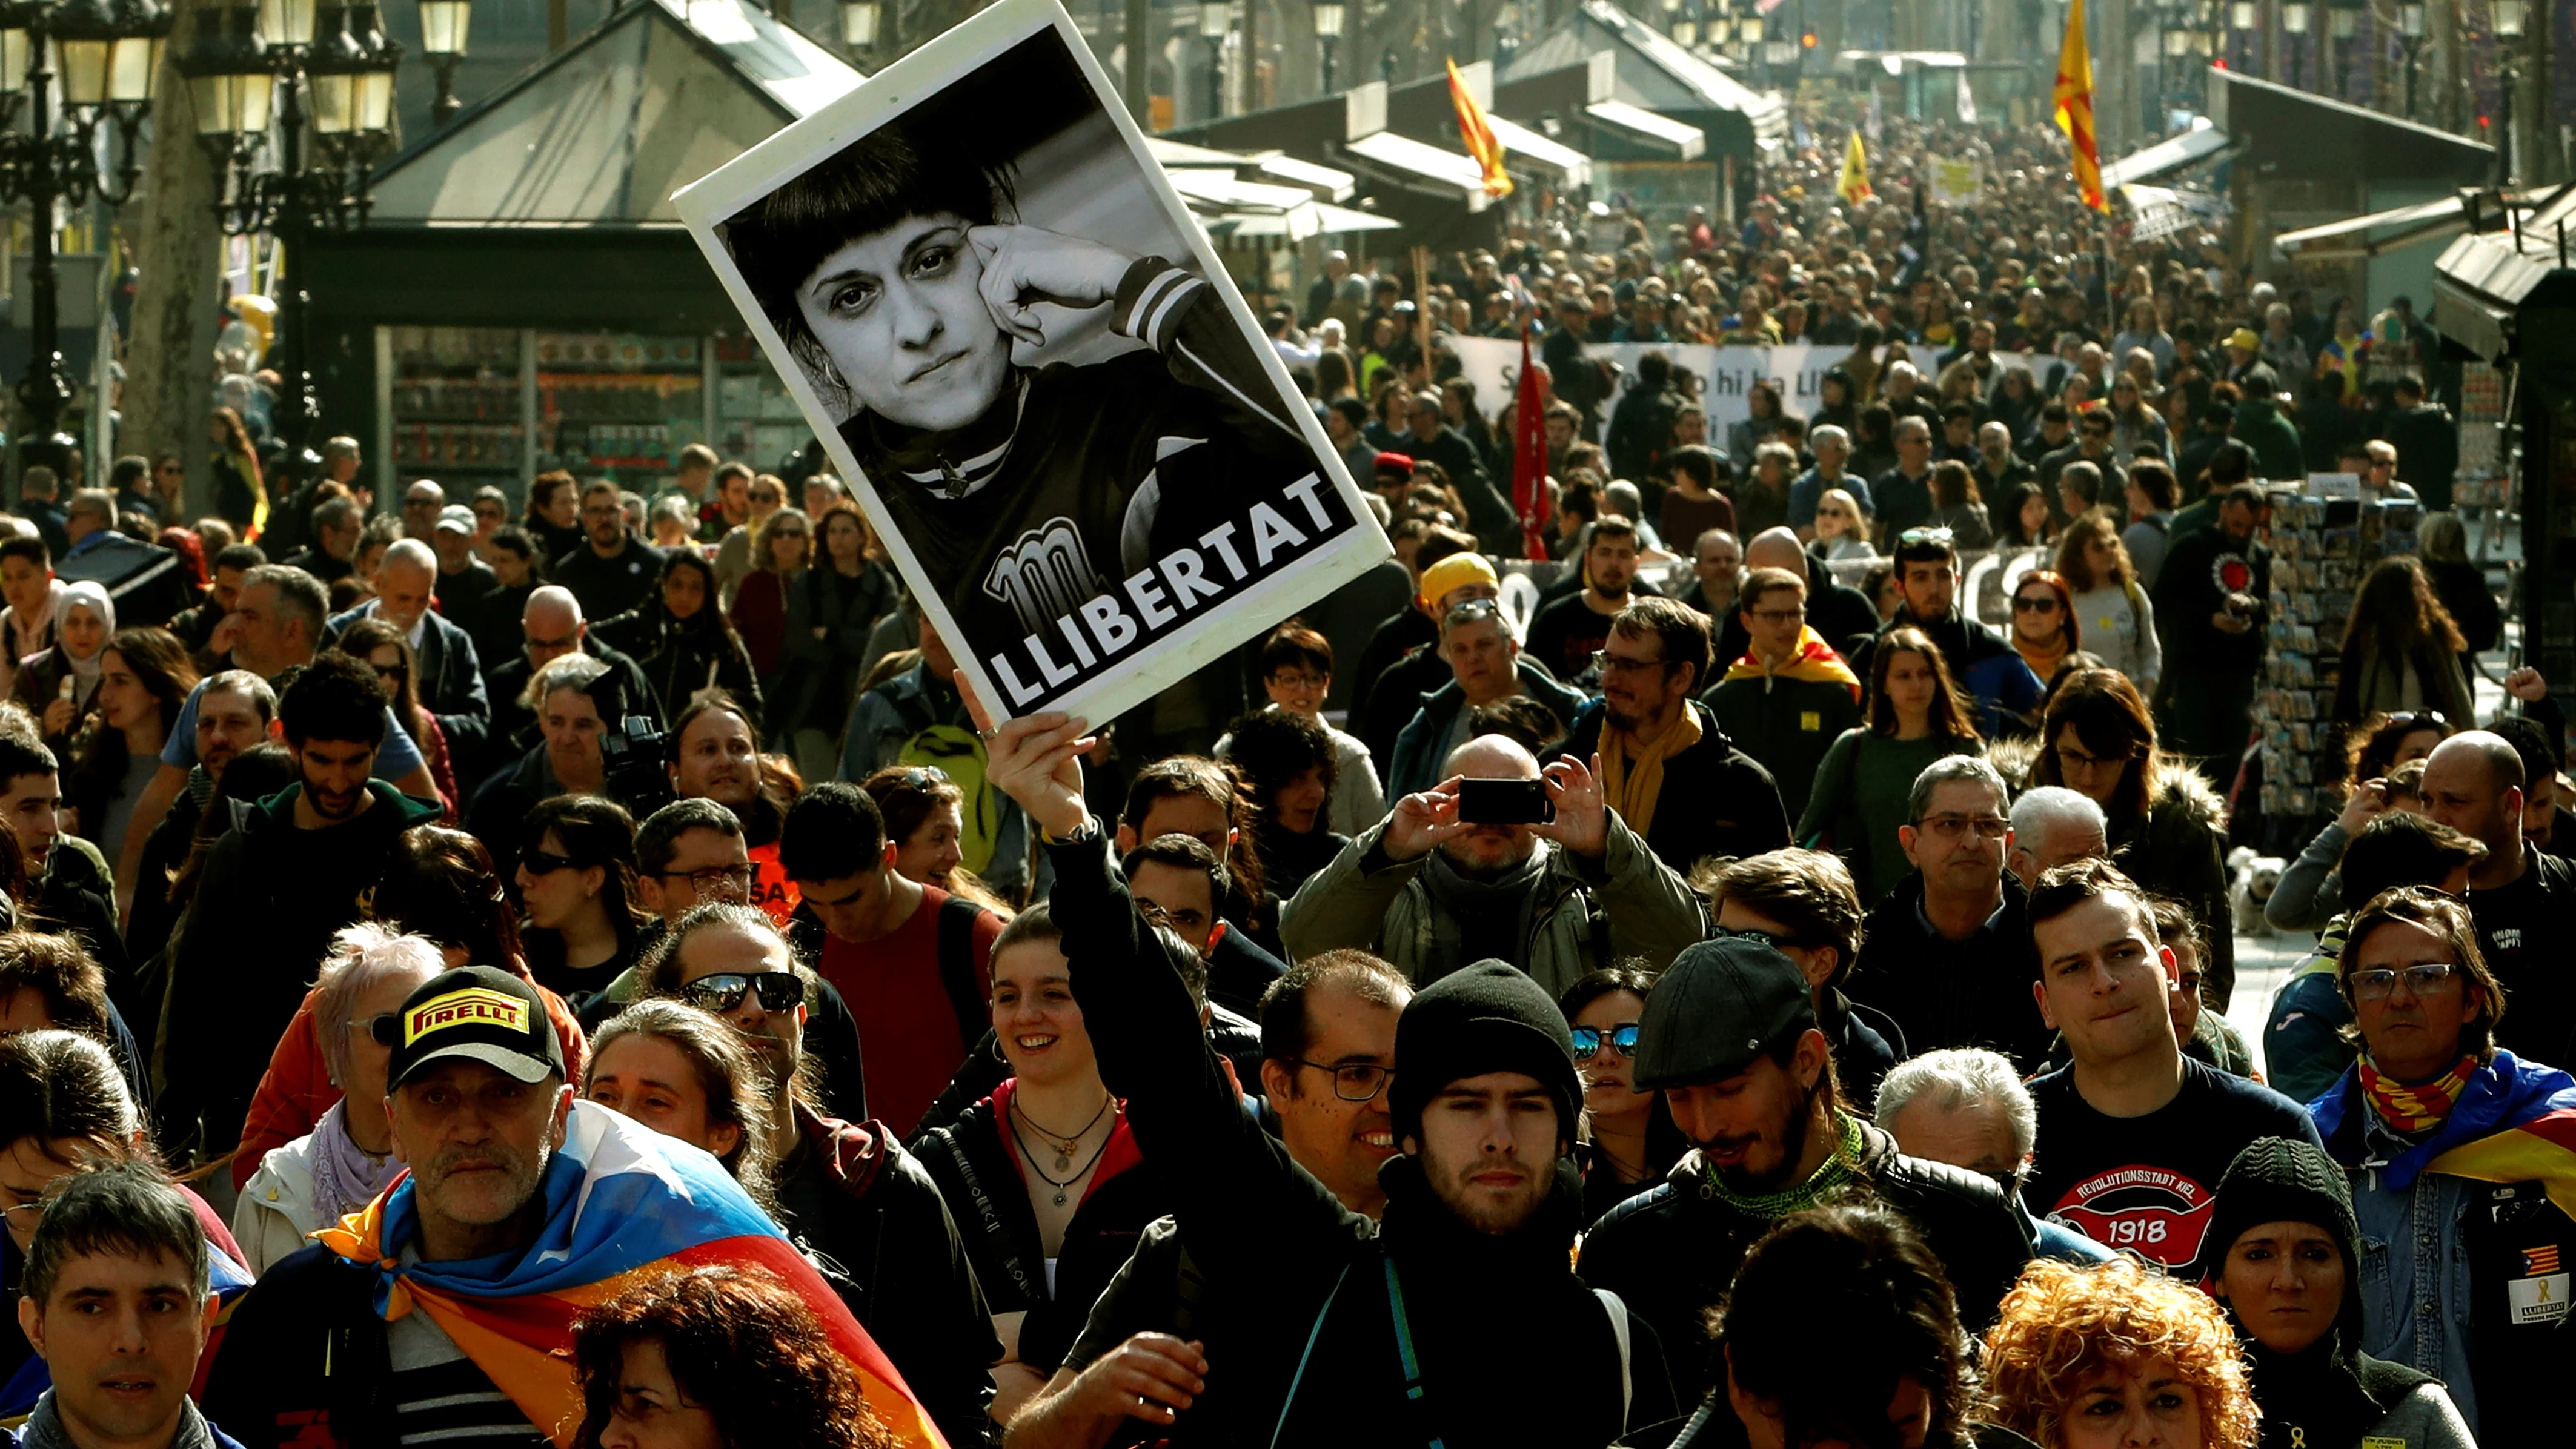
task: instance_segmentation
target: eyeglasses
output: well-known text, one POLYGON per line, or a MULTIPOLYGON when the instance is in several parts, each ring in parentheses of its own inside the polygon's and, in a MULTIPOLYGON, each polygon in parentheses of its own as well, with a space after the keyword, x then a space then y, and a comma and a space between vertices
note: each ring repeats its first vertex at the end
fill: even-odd
POLYGON ((1591 665, 1603 674, 1622 673, 1641 673, 1663 667, 1672 661, 1662 659, 1640 660, 1614 655, 1605 649, 1593 651, 1590 657, 1591 665))
POLYGON ((925 790, 937 785, 950 783, 950 777, 937 766, 919 766, 907 769, 898 779, 897 783, 901 788, 909 790, 925 790))
POLYGON ((1370 1064, 1352 1063, 1335 1066, 1304 1059, 1291 1059, 1296 1066, 1315 1068, 1331 1076, 1336 1097, 1347 1102, 1366 1102, 1375 1100, 1393 1074, 1393 1069, 1370 1064))
POLYGON ((381 680, 395 681, 408 679, 410 671, 408 665, 396 664, 388 665, 379 664, 370 666, 381 680))
POLYGON ((0 1217, 5 1217, 12 1226, 31 1233, 41 1220, 45 1205, 39 1201, 14 1205, 0 1210, 0 1217))
POLYGON ((1443 620, 1445 626, 1496 619, 1501 616, 1501 607, 1498 601, 1493 599, 1471 599, 1457 605, 1448 611, 1443 620))
POLYGON ((2347 978, 2356 999, 2375 1001, 2388 998, 2401 976, 2405 981, 2412 996, 2426 996, 2438 990, 2460 972, 2460 967, 2447 963, 2425 963, 2402 968, 2381 968, 2352 971, 2347 978))
POLYGON ((747 891, 755 878, 755 867, 748 863, 736 865, 709 866, 686 872, 666 870, 654 873, 660 878, 687 877, 698 892, 705 893, 727 885, 747 891))
POLYGON ((1768 932, 1759 930, 1726 928, 1721 926, 1712 930, 1710 939, 1737 939, 1759 941, 1785 953, 1789 950, 1803 948, 1806 944, 1792 934, 1768 932))
POLYGON ((1970 817, 1953 813, 1929 817, 1917 823, 1919 827, 1928 830, 1938 838, 1954 841, 1971 828, 1981 841, 2000 841, 2010 833, 2010 821, 2000 817, 1970 817))
POLYGON ((762 1010, 782 1013, 805 1002, 805 985, 801 977, 791 971, 754 973, 718 973, 699 978, 682 986, 679 994, 688 1003, 718 1015, 735 1011, 749 994, 756 994, 762 1010))
POLYGON ((2060 601, 2053 596, 2033 596, 2031 597, 2016 597, 2013 601, 2013 609, 2018 612, 2054 613, 2060 608, 2060 601))
POLYGON ((380 1045, 391 1046, 398 1042, 400 1030, 400 1013, 385 1013, 367 1018, 349 1020, 346 1024, 348 1029, 358 1032, 380 1045))
POLYGON ((549 875, 563 870, 580 868, 577 862, 568 856, 538 849, 530 849, 522 853, 521 864, 529 874, 539 876, 549 875))
POLYGON ((1618 1023, 1607 1030, 1595 1027, 1575 1026, 1570 1031, 1572 1052, 1578 1062, 1592 1061, 1606 1044, 1621 1056, 1633 1058, 1636 1054, 1640 1030, 1638 1022, 1618 1023))
POLYGON ((1325 687, 1329 681, 1328 676, 1297 671, 1280 671, 1269 676, 1270 681, 1283 688, 1300 689, 1325 687))
POLYGON ((2139 751, 2116 755, 2095 755, 2075 747, 2060 745, 2054 751, 2062 768, 2067 770, 2088 769, 2104 766, 2124 766, 2144 753, 2139 751))

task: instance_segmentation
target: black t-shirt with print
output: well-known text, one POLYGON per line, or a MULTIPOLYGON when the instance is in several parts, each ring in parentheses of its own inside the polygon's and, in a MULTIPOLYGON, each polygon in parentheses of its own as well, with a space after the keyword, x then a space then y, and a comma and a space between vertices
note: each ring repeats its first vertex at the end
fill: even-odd
POLYGON ((2562 1067, 2571 1066, 2571 1031, 2576 1031, 2576 966, 2565 949, 2576 910, 2576 866, 2555 855, 2531 851, 2524 874, 2511 884, 2494 890, 2471 889, 2468 902, 2477 927, 2483 958, 2504 992, 2508 1008, 2496 1025, 2497 1042, 2523 1059, 2562 1067))
POLYGON ((2118 1118, 2100 1113, 2079 1095, 2071 1066, 2030 1083, 2039 1118, 2033 1169, 2022 1190, 2029 1210, 2113 1248, 2134 1251, 2189 1281, 2199 1281, 2214 1267, 2220 1247, 2206 1242, 2218 1182, 2240 1149, 2263 1136, 2289 1137, 2323 1146, 2305 1109, 2269 1088, 2185 1058, 2181 1090, 2166 1106, 2140 1117, 2118 1118))

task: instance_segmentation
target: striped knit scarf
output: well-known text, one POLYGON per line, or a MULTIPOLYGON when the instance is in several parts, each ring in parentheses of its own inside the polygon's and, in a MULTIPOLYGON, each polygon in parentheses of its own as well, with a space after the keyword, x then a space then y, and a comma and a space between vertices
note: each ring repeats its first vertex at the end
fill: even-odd
POLYGON ((2395 1131, 2408 1137, 2436 1128, 2446 1120, 2464 1087, 2478 1065, 2474 1058, 2464 1054, 2446 1074, 2430 1082, 2410 1085, 2396 1082, 2379 1072, 2366 1058, 2357 1063, 2360 1087, 2376 1113, 2395 1131))

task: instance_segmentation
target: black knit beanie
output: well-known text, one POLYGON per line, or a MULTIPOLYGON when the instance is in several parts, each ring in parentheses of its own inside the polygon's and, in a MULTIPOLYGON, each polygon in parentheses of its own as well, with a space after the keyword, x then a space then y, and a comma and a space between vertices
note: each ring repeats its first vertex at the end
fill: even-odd
POLYGON ((2214 1277, 2223 1274, 2225 1260, 2233 1244, 2247 1229, 2273 1222, 2300 1222, 2320 1227, 2333 1236, 2343 1256, 2347 1287, 2336 1320, 2347 1350, 2360 1344, 2360 1233, 2345 1172, 2318 1147, 2299 1140, 2268 1136, 2250 1143, 2234 1158, 2217 1187, 2204 1253, 2214 1277))
POLYGON ((1442 978, 1412 997, 1399 1016, 1395 1072, 1389 1091, 1389 1109, 1396 1138, 1419 1136, 1422 1112, 1432 1096, 1457 1080, 1503 1071, 1522 1072, 1540 1081, 1556 1104, 1561 1139, 1572 1139, 1583 1094, 1566 1019, 1548 994, 1523 972, 1499 960, 1482 960, 1442 978))

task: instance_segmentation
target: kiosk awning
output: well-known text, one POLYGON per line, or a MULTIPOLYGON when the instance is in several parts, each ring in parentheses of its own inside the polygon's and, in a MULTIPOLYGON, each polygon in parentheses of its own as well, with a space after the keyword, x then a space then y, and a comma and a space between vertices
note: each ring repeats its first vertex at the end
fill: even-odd
POLYGON ((1569 186, 1589 185, 1592 158, 1534 129, 1498 116, 1488 115, 1488 123, 1506 150, 1506 166, 1515 158, 1524 158, 1546 165, 1563 175, 1569 186))
POLYGON ((1389 131, 1380 131, 1342 143, 1342 150, 1413 189, 1464 201, 1468 212, 1481 212, 1489 204, 1480 169, 1472 159, 1389 131))
POLYGON ((2105 190, 2128 184, 2148 181, 2216 155, 2230 145, 2230 136, 2204 119, 2193 129, 2101 166, 2101 180, 2105 190))
POLYGON ((2304 261, 2342 260, 2372 257, 2462 232, 2468 226, 2465 211, 2457 196, 2373 213, 2279 235, 2274 244, 2283 254, 2304 261), (2373 235, 2395 227, 2393 234, 2373 235))
POLYGON ((1591 119, 1632 140, 1659 149, 1672 151, 1675 159, 1686 161, 1698 159, 1705 153, 1706 139, 1701 129, 1629 103, 1613 99, 1589 103, 1583 110, 1591 119))

